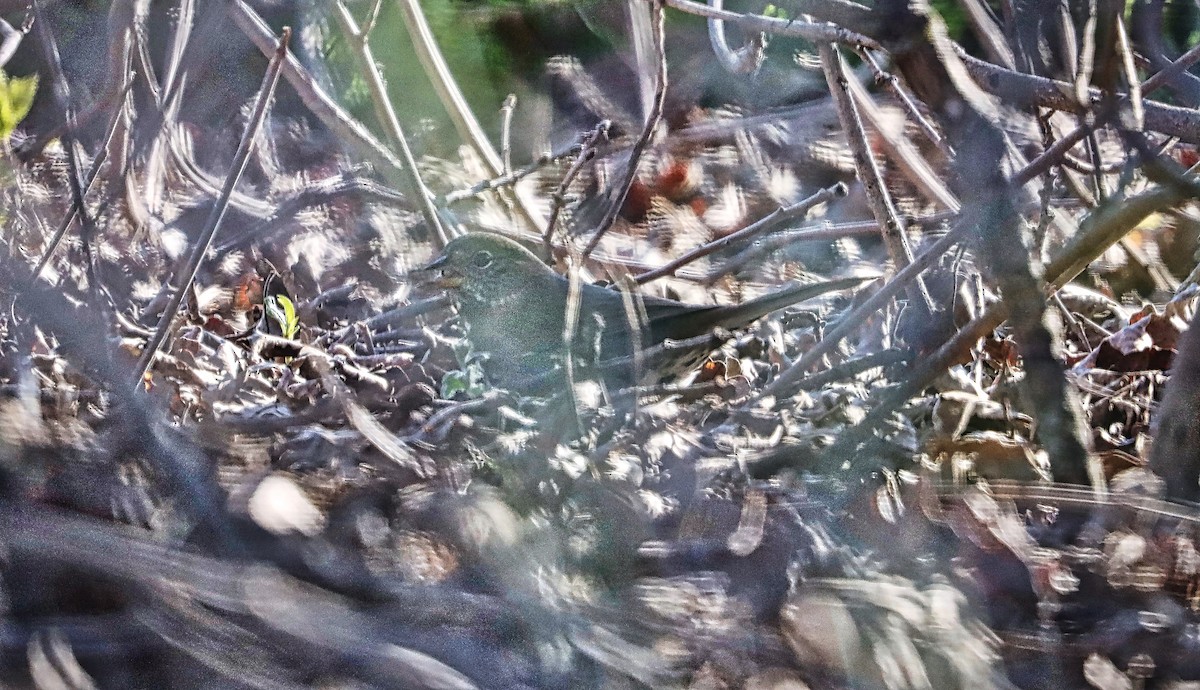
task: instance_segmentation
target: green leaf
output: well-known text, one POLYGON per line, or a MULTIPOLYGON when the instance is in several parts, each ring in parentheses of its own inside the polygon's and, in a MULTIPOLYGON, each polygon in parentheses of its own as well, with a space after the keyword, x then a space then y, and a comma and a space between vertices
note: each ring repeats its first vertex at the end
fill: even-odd
POLYGON ((441 381, 441 388, 439 396, 443 399, 452 399, 459 392, 465 391, 468 387, 468 382, 466 377, 466 373, 460 370, 454 370, 445 372, 441 381))
POLYGON ((475 356, 470 341, 465 339, 459 339, 451 342, 452 350, 459 365, 464 368, 475 356))
POLYGON ((293 340, 299 331, 299 318, 293 302, 286 295, 279 295, 275 298, 280 304, 285 317, 281 323, 285 337, 293 340))
POLYGON ((289 339, 294 339, 299 330, 299 318, 293 302, 285 295, 275 295, 264 298, 264 306, 267 316, 273 320, 280 328, 282 336, 289 339))
POLYGON ((762 16, 784 19, 789 19, 787 10, 772 4, 768 4, 762 11, 762 16))
POLYGON ((440 397, 444 399, 451 399, 460 392, 469 398, 481 397, 486 390, 482 368, 477 362, 471 362, 462 369, 449 371, 444 374, 441 383, 440 397))
POLYGON ((0 138, 8 138, 29 112, 36 94, 38 79, 36 74, 26 77, 10 77, 0 69, 0 138))

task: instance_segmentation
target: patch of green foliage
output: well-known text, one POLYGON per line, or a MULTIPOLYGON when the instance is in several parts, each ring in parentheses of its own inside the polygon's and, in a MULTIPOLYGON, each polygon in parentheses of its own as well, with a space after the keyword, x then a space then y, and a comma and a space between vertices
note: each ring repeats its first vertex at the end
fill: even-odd
POLYGON ((33 103, 37 88, 38 79, 36 74, 26 77, 11 77, 0 69, 0 138, 7 139, 28 113, 33 103))
POLYGON ((956 41, 961 43, 969 30, 965 13, 957 0, 932 0, 931 4, 933 8, 941 17, 947 28, 949 36, 956 41))

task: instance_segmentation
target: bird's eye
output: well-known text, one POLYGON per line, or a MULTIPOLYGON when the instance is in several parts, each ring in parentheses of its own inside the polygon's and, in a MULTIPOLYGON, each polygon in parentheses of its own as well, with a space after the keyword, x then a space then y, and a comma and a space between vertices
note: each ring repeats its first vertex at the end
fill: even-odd
POLYGON ((482 250, 474 254, 473 261, 474 265, 478 268, 487 268, 493 263, 493 256, 490 251, 482 250))

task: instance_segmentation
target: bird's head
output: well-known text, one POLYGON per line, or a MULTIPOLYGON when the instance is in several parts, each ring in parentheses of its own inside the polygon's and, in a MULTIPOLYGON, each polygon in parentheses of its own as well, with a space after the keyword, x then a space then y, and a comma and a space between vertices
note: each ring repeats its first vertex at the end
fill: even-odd
POLYGON ((547 275, 553 273, 534 254, 514 241, 499 235, 490 233, 474 233, 454 238, 438 257, 424 267, 424 271, 441 272, 433 283, 463 298, 487 301, 501 295, 508 295, 528 288, 531 281, 544 280, 547 275))

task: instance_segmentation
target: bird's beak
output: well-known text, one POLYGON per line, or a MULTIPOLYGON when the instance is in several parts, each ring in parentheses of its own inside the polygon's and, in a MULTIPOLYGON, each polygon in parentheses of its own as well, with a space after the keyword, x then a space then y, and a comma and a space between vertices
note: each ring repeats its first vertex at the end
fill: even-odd
POLYGON ((447 270, 448 258, 444 253, 436 257, 428 263, 417 269, 417 272, 426 276, 424 282, 444 289, 450 289, 460 287, 464 279, 455 270, 447 270))
POLYGON ((448 257, 444 254, 441 254, 417 270, 424 272, 430 272, 438 270, 445 266, 448 261, 448 257))

